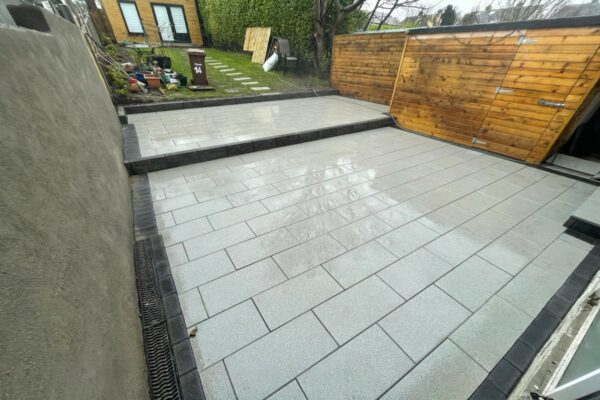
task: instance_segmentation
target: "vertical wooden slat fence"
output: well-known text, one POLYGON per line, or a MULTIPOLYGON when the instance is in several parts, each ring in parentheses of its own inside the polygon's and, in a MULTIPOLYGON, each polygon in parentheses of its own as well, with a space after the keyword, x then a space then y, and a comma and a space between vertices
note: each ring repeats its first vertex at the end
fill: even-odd
MULTIPOLYGON (((387 62, 397 62, 397 77, 390 104, 390 112, 400 127, 454 142, 484 149, 533 163, 540 163, 545 159, 600 77, 600 17, 586 19, 592 26, 582 26, 582 20, 560 21, 548 22, 553 27, 544 27, 545 22, 505 24, 485 27, 460 27, 437 29, 418 29, 409 31, 407 36, 386 40, 386 46, 396 49, 404 47, 402 56, 393 51, 387 62)), ((374 49, 383 46, 377 40, 384 41, 385 34, 346 35, 340 40, 336 39, 332 72, 332 84, 344 94, 372 101, 373 93, 378 91, 380 82, 390 79, 385 73, 379 81, 375 76, 379 71, 360 64, 359 48, 370 49, 368 59, 376 60, 383 59, 383 55, 376 56, 374 49)))
POLYGON ((339 35, 335 37, 333 49, 333 58, 330 77, 333 87, 339 90, 341 94, 382 104, 388 105, 391 99, 399 63, 403 52, 406 32, 390 32, 388 33, 370 33, 346 35, 339 35))

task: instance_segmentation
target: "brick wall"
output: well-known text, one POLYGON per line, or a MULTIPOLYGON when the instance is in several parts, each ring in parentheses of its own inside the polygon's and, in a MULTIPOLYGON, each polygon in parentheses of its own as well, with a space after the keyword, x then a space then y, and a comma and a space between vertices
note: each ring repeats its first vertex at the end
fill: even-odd
MULTIPOLYGON (((135 2, 146 34, 148 42, 153 44, 160 43, 160 37, 152 9, 152 3, 159 4, 171 4, 183 6, 189 34, 193 45, 202 45, 202 38, 196 6, 193 0, 160 0, 153 2, 146 0, 136 0, 135 2)), ((132 42, 144 42, 144 35, 129 35, 127 28, 119 7, 118 0, 102 0, 102 4, 112 27, 113 32, 117 42, 125 40, 132 42)))

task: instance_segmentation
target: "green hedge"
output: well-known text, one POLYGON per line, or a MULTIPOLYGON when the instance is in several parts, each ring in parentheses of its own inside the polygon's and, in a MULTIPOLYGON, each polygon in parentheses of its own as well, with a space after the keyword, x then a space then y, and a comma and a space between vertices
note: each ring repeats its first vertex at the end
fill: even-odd
MULTIPOLYGON (((212 45, 219 48, 237 50, 242 48, 246 27, 272 27, 272 35, 289 39, 293 54, 304 60, 311 60, 314 43, 313 30, 313 0, 198 0, 206 34, 212 45)), ((338 30, 338 33, 344 33, 354 29, 353 18, 349 18, 338 30)))

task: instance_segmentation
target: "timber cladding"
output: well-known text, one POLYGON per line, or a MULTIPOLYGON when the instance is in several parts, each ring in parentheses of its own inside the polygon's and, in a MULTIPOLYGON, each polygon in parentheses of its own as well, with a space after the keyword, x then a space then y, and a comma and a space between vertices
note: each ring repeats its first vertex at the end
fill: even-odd
POLYGON ((345 35, 340 35, 335 37, 333 49, 333 56, 330 79, 333 87, 339 90, 342 95, 346 95, 382 104, 389 104, 392 94, 400 60, 403 52, 407 32, 391 32, 389 33, 372 33, 345 35))
POLYGON ((409 34, 402 60, 398 70, 397 82, 389 110, 400 127, 454 142, 484 149, 533 163, 541 163, 549 154, 550 150, 598 80, 600 72, 600 27, 578 27, 574 28, 550 28, 423 34, 409 34))

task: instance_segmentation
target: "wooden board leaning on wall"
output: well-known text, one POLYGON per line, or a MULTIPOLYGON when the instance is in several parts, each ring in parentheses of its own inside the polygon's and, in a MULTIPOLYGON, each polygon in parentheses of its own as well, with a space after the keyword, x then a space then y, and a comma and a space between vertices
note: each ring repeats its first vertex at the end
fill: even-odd
POLYGON ((392 33, 376 33, 341 35, 335 36, 333 48, 333 56, 330 76, 331 86, 339 90, 341 94, 382 104, 388 104, 391 98, 400 60, 402 55, 406 36, 406 32, 394 32, 392 33))
POLYGON ((492 151, 533 163, 540 163, 546 158, 554 143, 559 139, 569 122, 600 77, 600 27, 563 28, 486 32, 409 35, 398 74, 390 111, 401 127, 447 140, 492 151))
POLYGON ((271 27, 247 27, 246 30, 243 46, 243 51, 252 51, 252 62, 261 64, 264 63, 268 49, 271 33, 271 27))

